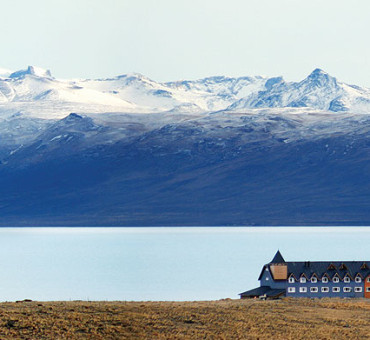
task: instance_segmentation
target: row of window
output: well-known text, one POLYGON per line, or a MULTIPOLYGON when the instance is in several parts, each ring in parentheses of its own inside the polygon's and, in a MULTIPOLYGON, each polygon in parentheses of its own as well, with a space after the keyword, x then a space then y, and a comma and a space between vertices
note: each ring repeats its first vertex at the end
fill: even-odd
MULTIPOLYGON (((302 293, 307 293, 308 289, 307 287, 299 287, 299 292, 302 293)), ((318 293, 319 289, 318 287, 310 287, 310 292, 313 293, 318 293)), ((288 293, 295 293, 296 291, 296 287, 288 287, 288 293)), ((363 288, 361 287, 354 287, 354 292, 358 293, 363 291, 363 288)), ((329 291, 329 287, 321 287, 321 292, 324 293, 328 293, 329 291)), ((352 287, 343 287, 343 292, 347 292, 347 293, 352 291, 352 287)), ((340 293, 340 287, 332 287, 332 292, 338 293, 339 291, 340 293)), ((366 292, 370 292, 370 287, 366 287, 366 292)))
MULTIPOLYGON (((347 276, 342 280, 346 283, 352 282, 351 281, 350 277, 347 276)), ((295 278, 291 276, 288 280, 290 284, 291 283, 295 283, 296 282, 295 278)), ((332 280, 334 283, 338 283, 340 281, 339 277, 335 276, 332 280)), ((357 283, 361 283, 362 281, 361 277, 357 276, 356 278, 355 276, 355 282, 357 283)), ((317 283, 318 279, 316 277, 312 277, 311 280, 308 280, 312 283, 317 283)), ((299 281, 301 283, 306 283, 307 281, 306 277, 301 277, 299 281)), ((329 281, 328 277, 323 277, 321 281, 324 283, 328 283, 329 281)), ((366 282, 370 282, 370 277, 368 277, 366 282)))

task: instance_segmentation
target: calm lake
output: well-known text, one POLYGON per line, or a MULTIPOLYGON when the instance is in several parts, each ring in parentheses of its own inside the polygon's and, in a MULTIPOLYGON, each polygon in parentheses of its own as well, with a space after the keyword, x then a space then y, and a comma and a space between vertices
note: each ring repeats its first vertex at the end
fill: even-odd
POLYGON ((24 299, 45 300, 201 300, 228 298, 238 298, 238 293, 258 286, 258 276, 263 265, 271 260, 279 248, 286 261, 345 260, 370 260, 370 227, 328 227, 324 228, 310 227, 240 227, 201 227, 195 228, 183 227, 165 228, 0 228, 0 258, 1 264, 0 301, 11 301, 24 299))

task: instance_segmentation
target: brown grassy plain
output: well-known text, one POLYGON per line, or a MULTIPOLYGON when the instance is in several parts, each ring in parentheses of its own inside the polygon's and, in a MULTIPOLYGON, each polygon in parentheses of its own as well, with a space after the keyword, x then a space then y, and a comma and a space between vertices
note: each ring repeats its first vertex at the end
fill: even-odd
POLYGON ((37 302, 0 303, 0 339, 348 339, 370 339, 370 300, 354 300, 324 299, 320 300, 298 299, 286 299, 271 301, 247 300, 229 300, 198 302, 37 302))

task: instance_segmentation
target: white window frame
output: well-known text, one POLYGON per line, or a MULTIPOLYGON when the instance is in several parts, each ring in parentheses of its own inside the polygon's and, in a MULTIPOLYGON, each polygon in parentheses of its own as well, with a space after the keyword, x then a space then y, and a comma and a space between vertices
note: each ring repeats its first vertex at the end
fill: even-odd
POLYGON ((352 291, 352 288, 350 287, 343 287, 343 292, 348 293, 352 291))
POLYGON ((340 291, 340 288, 338 287, 333 287, 332 290, 332 292, 337 293, 341 292, 340 291))
POLYGON ((322 283, 328 283, 328 281, 329 281, 327 277, 326 276, 322 278, 322 283))
POLYGON ((311 279, 311 283, 317 283, 317 278, 316 277, 312 277, 311 279))
POLYGON ((305 277, 301 277, 300 279, 300 283, 306 283, 306 278, 305 277))
POLYGON ((318 287, 310 287, 310 292, 313 293, 318 293, 318 287))
POLYGON ((296 288, 294 287, 288 287, 288 293, 295 293, 296 292, 296 288))
POLYGON ((347 275, 344 279, 345 284, 346 283, 349 283, 351 281, 349 277, 347 275))
POLYGON ((294 283, 295 281, 294 277, 290 276, 292 277, 289 277, 288 282, 290 283, 294 283))
POLYGON ((370 277, 368 277, 367 280, 367 282, 370 282, 370 277))
POLYGON ((299 290, 300 293, 307 293, 307 287, 300 287, 299 290))
POLYGON ((366 287, 366 292, 370 292, 370 287, 366 287))
POLYGON ((357 276, 355 279, 356 284, 357 283, 361 283, 362 281, 361 277, 357 276))
POLYGON ((330 292, 329 291, 329 287, 321 287, 321 292, 326 293, 330 292))
POLYGON ((338 277, 334 277, 333 280, 334 283, 339 283, 339 281, 340 281, 338 277))
POLYGON ((354 292, 362 292, 362 287, 355 287, 354 290, 354 292))

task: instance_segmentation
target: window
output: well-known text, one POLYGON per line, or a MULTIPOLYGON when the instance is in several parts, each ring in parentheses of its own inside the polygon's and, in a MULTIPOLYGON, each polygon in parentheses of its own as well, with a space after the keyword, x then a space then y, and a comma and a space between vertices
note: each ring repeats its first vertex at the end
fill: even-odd
POLYGON ((367 280, 367 282, 370 282, 370 277, 368 277, 367 280))
POLYGON ((307 287, 300 287, 299 290, 300 293, 306 293, 307 291, 307 287))
POLYGON ((294 277, 289 277, 289 283, 294 283, 295 281, 294 277))
POLYGON ((356 292, 362 292, 362 287, 355 287, 354 290, 356 292))
POLYGON ((300 280, 301 283, 306 283, 306 278, 305 277, 301 277, 300 280))
POLYGON ((367 287, 366 290, 366 292, 370 292, 370 287, 367 287))
POLYGON ((329 292, 329 287, 322 287, 321 289, 321 293, 322 292, 326 293, 329 292))
POLYGON ((295 287, 288 287, 288 293, 295 293, 296 290, 295 287))
POLYGON ((319 292, 318 291, 318 287, 311 287, 310 290, 310 292, 315 293, 319 292))
POLYGON ((333 287, 332 290, 332 292, 340 292, 340 288, 338 287, 333 287))
POLYGON ((333 280, 334 283, 338 283, 339 282, 339 278, 338 277, 334 277, 333 280))
POLYGON ((311 280, 312 283, 317 283, 317 278, 316 277, 312 277, 311 280))
POLYGON ((361 281, 361 277, 357 276, 355 279, 356 284, 357 283, 361 283, 362 279, 361 281))
POLYGON ((346 283, 349 283, 350 281, 350 279, 347 275, 344 279, 345 284, 346 283))
POLYGON ((322 279, 322 283, 328 283, 328 278, 327 277, 323 277, 322 279))
POLYGON ((352 290, 352 288, 350 287, 344 287, 343 290, 345 292, 351 292, 352 290))
POLYGON ((270 279, 267 277, 264 279, 267 281, 270 279))

